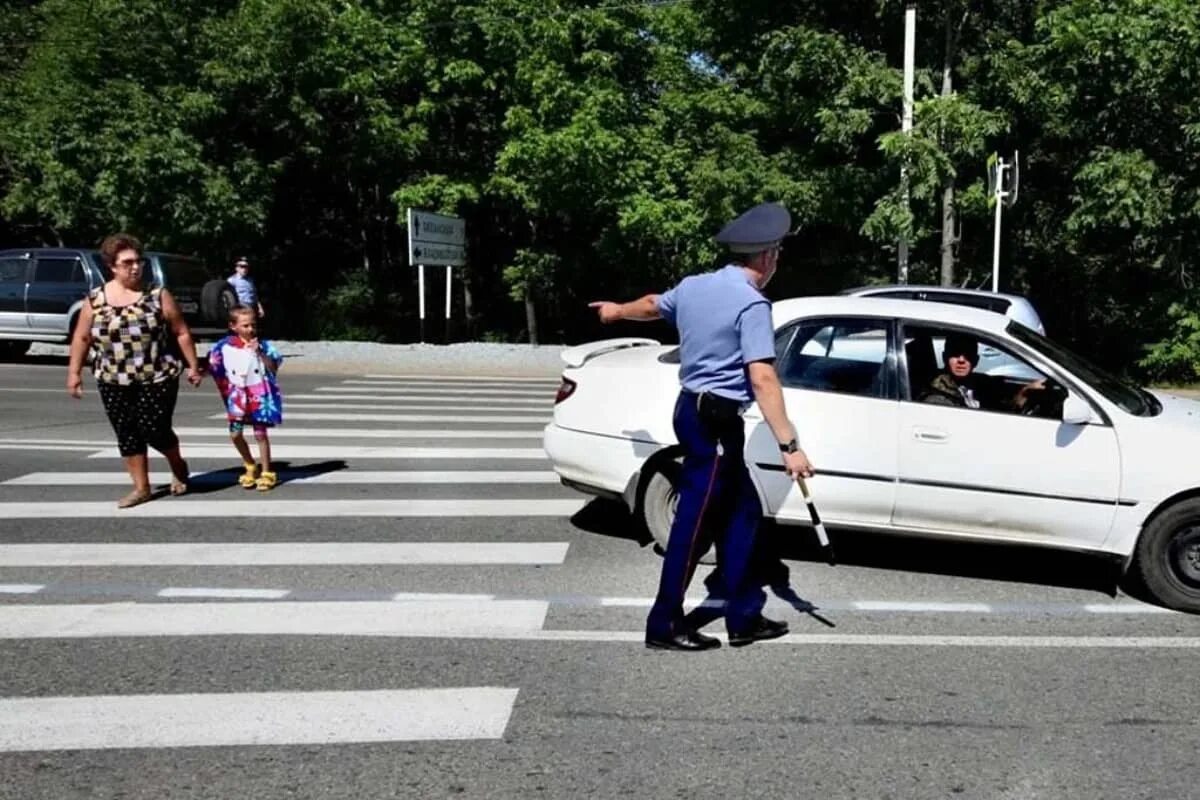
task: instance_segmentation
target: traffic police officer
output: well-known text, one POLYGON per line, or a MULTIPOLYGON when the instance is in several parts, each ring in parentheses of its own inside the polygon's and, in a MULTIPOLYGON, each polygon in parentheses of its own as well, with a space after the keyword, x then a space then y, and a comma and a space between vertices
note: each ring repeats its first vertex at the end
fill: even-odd
POLYGON ((731 646, 739 646, 787 634, 787 625, 761 616, 766 597, 750 566, 762 509, 744 460, 744 424, 740 414, 755 400, 779 443, 786 471, 792 477, 813 475, 811 464, 797 444, 795 429, 789 422, 774 365, 775 351, 770 302, 760 293, 776 270, 781 241, 790 229, 791 215, 779 204, 765 203, 752 208, 728 224, 715 238, 734 254, 733 262, 716 271, 688 277, 664 294, 650 294, 629 303, 596 302, 589 305, 597 309, 602 322, 664 319, 676 325, 680 334, 680 392, 674 409, 674 430, 684 453, 677 509, 666 550, 656 600, 648 616, 645 640, 647 647, 691 651, 719 647, 719 640, 686 626, 682 605, 699 557, 716 538, 718 571, 723 587, 726 625, 731 646))

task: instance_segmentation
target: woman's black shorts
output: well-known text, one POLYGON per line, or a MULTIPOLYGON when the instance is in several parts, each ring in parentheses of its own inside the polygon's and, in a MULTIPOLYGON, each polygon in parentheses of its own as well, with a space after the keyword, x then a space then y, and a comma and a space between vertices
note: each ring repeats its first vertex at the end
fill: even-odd
POLYGON ((173 430, 172 423, 179 387, 178 377, 155 383, 135 383, 127 385, 96 382, 104 408, 116 435, 120 454, 124 457, 146 454, 148 445, 161 453, 178 446, 179 442, 173 430))

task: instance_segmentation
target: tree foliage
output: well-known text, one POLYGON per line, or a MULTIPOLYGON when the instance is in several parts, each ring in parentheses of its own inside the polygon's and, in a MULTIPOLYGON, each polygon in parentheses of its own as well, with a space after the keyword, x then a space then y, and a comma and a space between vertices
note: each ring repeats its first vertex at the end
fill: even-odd
POLYGON ((290 334, 410 340, 416 336, 416 281, 405 249, 405 209, 414 207, 464 216, 468 223, 470 264, 456 273, 466 286, 472 336, 571 341, 603 334, 586 311, 586 300, 651 291, 718 262, 711 236, 730 218, 756 201, 781 200, 797 222, 774 294, 810 294, 894 279, 897 238, 909 240, 911 281, 990 285, 992 221, 985 198, 985 158, 1021 151, 1021 197, 1003 216, 1001 288, 1029 295, 1055 335, 1112 367, 1178 378, 1200 361, 1191 322, 1200 312, 1193 282, 1200 201, 1200 7, 1189 0, 942 0, 919 5, 913 130, 900 132, 904 5, 900 0, 786 0, 629 2, 625 0, 89 0, 0 1, 0 38, 8 58, 0 69, 0 234, 11 244, 90 244, 116 228, 133 230, 156 248, 199 252, 220 270, 236 252, 250 255, 290 334))

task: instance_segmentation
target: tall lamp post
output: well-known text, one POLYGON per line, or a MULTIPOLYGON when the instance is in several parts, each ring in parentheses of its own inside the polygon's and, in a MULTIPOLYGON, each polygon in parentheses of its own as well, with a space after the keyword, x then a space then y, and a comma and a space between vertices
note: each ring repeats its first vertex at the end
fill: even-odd
POLYGON ((998 293, 999 262, 1000 256, 1002 207, 1006 205, 1011 207, 1016 201, 1019 183, 1019 151, 1015 151, 1012 162, 1007 163, 994 152, 988 159, 988 202, 995 207, 992 288, 993 293, 998 293))
MULTIPOLYGON (((905 14, 904 60, 902 130, 906 134, 911 135, 913 120, 913 97, 915 50, 916 2, 910 2, 906 5, 905 14)), ((905 235, 901 234, 898 244, 898 282, 905 285, 908 281, 908 243, 905 235)), ((906 169, 902 165, 901 170, 902 191, 906 210, 909 205, 909 189, 906 169)))

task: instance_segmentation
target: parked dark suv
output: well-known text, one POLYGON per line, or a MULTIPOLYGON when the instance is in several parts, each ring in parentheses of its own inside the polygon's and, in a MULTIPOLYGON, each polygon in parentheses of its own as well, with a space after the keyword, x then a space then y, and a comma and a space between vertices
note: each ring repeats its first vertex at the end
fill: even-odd
MULTIPOLYGON (((97 249, 31 248, 0 250, 0 355, 14 356, 23 353, 31 342, 68 342, 88 291, 103 284, 110 276, 97 249)), ((144 254, 148 267, 144 274, 147 288, 160 284, 170 290, 193 333, 199 336, 217 336, 225 332, 227 309, 236 303, 236 293, 222 277, 213 279, 202 261, 194 257, 150 251, 144 254)))

